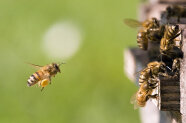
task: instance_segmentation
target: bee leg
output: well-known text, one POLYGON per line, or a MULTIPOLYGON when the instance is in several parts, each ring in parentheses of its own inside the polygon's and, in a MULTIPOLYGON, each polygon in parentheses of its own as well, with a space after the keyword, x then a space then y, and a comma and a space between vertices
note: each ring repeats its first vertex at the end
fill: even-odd
POLYGON ((46 79, 42 80, 40 84, 42 88, 41 91, 43 90, 45 86, 47 86, 50 80, 49 79, 46 79))
POLYGON ((159 75, 166 77, 168 76, 168 74, 166 70, 165 72, 167 73, 164 73, 160 72, 159 75))
POLYGON ((155 95, 148 95, 148 99, 149 98, 157 99, 158 98, 158 94, 153 94, 155 95))
MULTIPOLYGON (((51 78, 49 78, 49 83, 51 86, 51 78)), ((55 76, 54 75, 54 77, 55 77, 55 76)))
POLYGON ((42 87, 41 89, 41 93, 43 91, 44 87, 42 87))

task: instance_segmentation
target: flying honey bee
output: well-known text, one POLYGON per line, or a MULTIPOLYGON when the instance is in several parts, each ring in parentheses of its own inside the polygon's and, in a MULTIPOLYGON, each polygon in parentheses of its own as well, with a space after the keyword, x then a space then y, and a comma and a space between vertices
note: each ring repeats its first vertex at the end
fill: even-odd
POLYGON ((35 85, 37 82, 40 87, 41 85, 41 91, 50 83, 51 85, 51 77, 55 77, 55 76, 59 71, 60 73, 60 68, 59 68, 61 64, 65 64, 63 63, 59 64, 55 63, 53 63, 43 66, 36 65, 32 64, 29 64, 40 70, 36 71, 38 72, 33 73, 27 81, 27 86, 29 87, 35 85))
POLYGON ((154 89, 157 87, 155 86, 148 85, 150 84, 146 81, 144 81, 141 85, 135 96, 135 98, 136 99, 132 100, 132 102, 135 106, 135 108, 137 103, 137 106, 144 107, 145 106, 147 101, 151 98, 156 98, 159 96, 156 94, 152 95, 153 89, 154 89))
POLYGON ((153 61, 153 62, 148 63, 146 68, 144 68, 140 73, 139 80, 139 84, 141 87, 141 84, 147 81, 148 83, 153 85, 157 83, 158 79, 157 80, 159 74, 166 76, 167 76, 166 70, 166 66, 164 62, 153 61))
POLYGON ((182 52, 180 48, 182 47, 182 43, 180 39, 177 39, 178 35, 179 37, 181 33, 181 30, 180 30, 178 25, 166 25, 165 28, 165 30, 163 38, 161 39, 160 46, 160 52, 162 55, 166 55, 171 57, 175 57, 175 55, 179 57, 182 57, 182 52))
POLYGON ((134 28, 135 27, 140 27, 140 28, 137 35, 137 43, 139 47, 140 48, 144 50, 147 50, 148 46, 148 41, 153 41, 157 42, 158 40, 158 43, 161 38, 162 38, 164 30, 164 26, 160 26, 159 21, 155 18, 150 18, 152 19, 148 19, 143 22, 140 22, 136 20, 130 19, 126 19, 125 18, 124 23, 127 25, 134 28))

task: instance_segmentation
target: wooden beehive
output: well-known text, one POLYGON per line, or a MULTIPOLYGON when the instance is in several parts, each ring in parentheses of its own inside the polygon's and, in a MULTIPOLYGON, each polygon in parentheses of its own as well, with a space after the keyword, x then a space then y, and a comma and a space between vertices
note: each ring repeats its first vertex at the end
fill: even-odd
POLYGON ((170 77, 159 76, 159 79, 160 81, 158 85, 158 105, 157 105, 159 109, 159 110, 166 111, 180 111, 180 84, 179 77, 175 77, 169 76, 170 77))
MULTIPOLYGON (((159 113, 160 117, 159 122, 157 121, 155 122, 151 121, 154 123, 186 123, 186 18, 180 18, 178 22, 178 19, 174 17, 171 18, 169 18, 169 20, 164 19, 162 22, 172 24, 179 24, 179 25, 183 31, 182 32, 182 36, 180 37, 182 41, 183 45, 182 50, 184 54, 184 56, 182 60, 181 59, 181 64, 180 77, 166 77, 160 76, 159 79, 160 80, 159 84, 154 93, 156 93, 160 96, 158 100, 152 100, 159 110, 159 113)), ((157 0, 157 2, 156 3, 144 4, 140 6, 141 11, 140 12, 140 20, 144 20, 151 17, 156 17, 160 19, 162 10, 166 8, 166 6, 175 4, 182 5, 186 5, 186 0, 178 0, 180 1, 172 0, 157 0)), ((139 71, 139 68, 143 68, 147 66, 142 63, 144 63, 143 59, 142 61, 138 58, 137 59, 136 54, 135 52, 131 52, 131 49, 127 50, 132 54, 134 62, 132 62, 139 66, 137 66, 129 69, 131 69, 135 68, 136 69, 132 71, 139 71)), ((152 52, 150 47, 150 50, 146 53, 139 53, 140 52, 138 48, 132 48, 133 51, 138 49, 138 55, 142 54, 144 54, 140 56, 143 57, 149 61, 154 61, 150 58, 153 58, 153 55, 149 56, 149 53, 152 52)), ((140 113, 144 113, 140 115, 144 118, 145 117, 147 118, 143 120, 144 123, 148 123, 149 120, 148 120, 151 114, 142 112, 140 113)), ((149 111, 151 107, 150 106, 146 108, 148 108, 149 111)), ((131 58, 124 58, 129 60, 131 58)), ((137 79, 137 76, 133 76, 133 78, 136 77, 137 79)), ((150 110, 154 111, 154 109, 150 110)))

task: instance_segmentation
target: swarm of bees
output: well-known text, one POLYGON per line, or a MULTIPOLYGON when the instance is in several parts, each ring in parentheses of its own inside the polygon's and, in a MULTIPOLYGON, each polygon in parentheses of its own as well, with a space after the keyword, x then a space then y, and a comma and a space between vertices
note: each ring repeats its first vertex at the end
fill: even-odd
POLYGON ((43 66, 36 65, 28 63, 38 69, 38 71, 32 74, 27 81, 27 86, 29 87, 34 85, 38 83, 38 86, 41 86, 41 91, 49 84, 51 84, 51 77, 55 77, 55 76, 59 71, 60 73, 60 68, 59 68, 61 64, 65 64, 64 63, 56 64, 58 63, 53 63, 43 66))
MULTIPOLYGON (((140 71, 139 76, 139 90, 138 90, 132 103, 134 103, 138 105, 136 106, 144 107, 146 103, 149 99, 158 98, 158 94, 152 94, 154 89, 156 89, 158 85, 159 81, 159 77, 160 75, 166 77, 179 77, 180 63, 181 58, 183 58, 183 53, 181 49, 182 47, 182 42, 180 37, 181 37, 182 32, 179 26, 180 25, 170 24, 160 24, 159 20, 155 18, 151 18, 144 21, 145 22, 141 22, 134 20, 130 19, 126 19, 125 18, 124 23, 131 27, 138 27, 139 29, 138 33, 137 34, 137 42, 138 46, 140 49, 149 51, 152 49, 148 49, 148 44, 154 42, 158 44, 159 46, 157 50, 159 51, 159 56, 157 56, 157 60, 156 61, 152 61, 147 64, 147 67, 140 71)), ((175 12, 174 11, 180 11, 181 15, 177 15, 178 16, 185 16, 183 12, 177 8, 177 9, 178 10, 174 10, 174 7, 170 7, 166 9, 172 11, 173 14, 175 12)))

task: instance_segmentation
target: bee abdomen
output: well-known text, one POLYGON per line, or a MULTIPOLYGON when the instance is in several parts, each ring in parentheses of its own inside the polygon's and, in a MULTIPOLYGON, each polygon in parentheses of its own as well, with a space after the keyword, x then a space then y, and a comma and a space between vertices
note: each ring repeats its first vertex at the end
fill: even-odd
POLYGON ((37 72, 33 74, 32 74, 28 80, 27 82, 27 86, 29 86, 29 87, 35 84, 41 79, 41 75, 40 74, 42 73, 37 72))
POLYGON ((146 101, 138 101, 137 103, 140 107, 144 107, 146 105, 146 101))
POLYGON ((140 48, 144 50, 147 50, 148 46, 148 40, 146 36, 146 32, 139 31, 137 35, 137 43, 139 47, 140 48))

